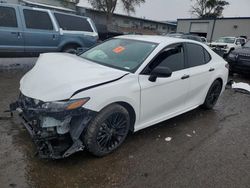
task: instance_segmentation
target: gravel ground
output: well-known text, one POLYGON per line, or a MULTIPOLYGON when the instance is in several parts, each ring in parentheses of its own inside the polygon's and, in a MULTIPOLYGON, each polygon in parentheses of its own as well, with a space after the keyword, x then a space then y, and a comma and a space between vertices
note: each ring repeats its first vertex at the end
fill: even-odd
MULTIPOLYGON (((66 159, 55 161, 42 160, 35 156, 35 148, 27 132, 16 117, 10 119, 2 111, 6 110, 9 103, 14 101, 18 95, 19 80, 35 60, 36 58, 0 59, 0 66, 9 67, 8 60, 12 64, 21 64, 10 68, 6 68, 0 72, 0 183, 2 188, 9 187, 45 187, 49 188, 74 187, 144 187, 187 187, 198 188, 202 187, 235 188, 248 188, 250 184, 250 95, 237 93, 229 89, 224 92, 213 111, 205 111, 199 108, 177 117, 154 126, 130 135, 122 146, 114 153, 103 158, 96 158, 85 152, 80 152, 66 159), (169 136, 172 141, 167 141, 169 136)), ((233 79, 250 83, 250 78, 235 76, 233 79)))

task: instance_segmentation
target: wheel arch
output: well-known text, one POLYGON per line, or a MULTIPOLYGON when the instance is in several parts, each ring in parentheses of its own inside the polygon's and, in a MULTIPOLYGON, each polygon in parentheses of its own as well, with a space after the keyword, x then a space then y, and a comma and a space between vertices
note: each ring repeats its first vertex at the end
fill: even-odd
POLYGON ((205 102, 206 98, 207 95, 209 90, 213 83, 217 80, 221 83, 221 84, 223 88, 223 79, 222 78, 218 76, 219 77, 215 77, 217 78, 213 80, 207 89, 204 97, 204 101, 203 99, 201 103, 202 104, 205 102))
POLYGON ((66 39, 67 38, 63 39, 59 45, 59 49, 61 52, 64 48, 65 50, 65 47, 69 46, 73 45, 72 46, 76 45, 74 46, 84 47, 84 43, 83 45, 82 41, 72 38, 68 38, 66 39))
POLYGON ((220 77, 219 77, 217 78, 213 81, 213 84, 216 80, 220 81, 220 82, 223 88, 223 79, 220 77))
POLYGON ((122 106, 128 110, 130 118, 130 130, 133 131, 134 131, 134 127, 136 119, 136 114, 134 109, 129 103, 125 102, 116 102, 116 104, 118 104, 122 106))
POLYGON ((74 46, 81 47, 82 45, 80 43, 76 42, 69 42, 64 44, 63 44, 60 49, 60 51, 62 51, 68 47, 74 46))
POLYGON ((130 129, 133 133, 134 129, 134 127, 136 120, 136 113, 134 109, 131 104, 128 103, 123 101, 117 101, 112 103, 111 103, 102 108, 103 109, 107 107, 108 106, 115 104, 121 105, 123 107, 128 111, 130 118, 130 129))

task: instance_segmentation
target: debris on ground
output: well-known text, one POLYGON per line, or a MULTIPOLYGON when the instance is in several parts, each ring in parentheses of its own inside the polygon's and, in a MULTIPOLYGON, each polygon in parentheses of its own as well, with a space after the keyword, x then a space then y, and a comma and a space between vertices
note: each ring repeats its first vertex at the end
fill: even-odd
POLYGON ((133 159, 135 157, 133 155, 129 155, 129 159, 133 159))
POLYGON ((250 94, 250 85, 246 83, 241 82, 237 83, 235 81, 232 85, 232 89, 233 89, 238 92, 246 93, 250 94))
POLYGON ((171 137, 167 137, 166 136, 165 141, 169 142, 173 139, 171 137))
POLYGON ((192 135, 188 134, 185 135, 188 137, 192 137, 192 135))

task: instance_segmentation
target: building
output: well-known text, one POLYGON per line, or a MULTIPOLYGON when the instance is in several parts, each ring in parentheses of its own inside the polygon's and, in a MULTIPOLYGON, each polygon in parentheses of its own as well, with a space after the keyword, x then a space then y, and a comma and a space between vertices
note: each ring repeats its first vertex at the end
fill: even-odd
POLYGON ((243 36, 249 38, 250 38, 250 17, 232 17, 228 18, 206 19, 178 19, 177 26, 177 32, 191 33, 206 37, 208 41, 213 41, 219 38, 219 37, 228 36, 243 36))
MULTIPOLYGON (((161 34, 159 35, 166 34, 172 32, 176 32, 176 24, 167 22, 156 21, 142 18, 135 17, 124 15, 118 14, 114 14, 112 19, 112 25, 111 27, 113 31, 121 33, 125 33, 150 34, 161 34)), ((99 29, 104 28, 107 24, 106 16, 104 12, 84 7, 77 7, 77 12, 81 15, 89 17, 93 20, 99 29)))
POLYGON ((111 27, 109 27, 109 32, 107 29, 107 23, 106 16, 104 12, 84 7, 76 6, 76 2, 79 0, 67 0, 67 2, 60 0, 4 0, 0 0, 0 1, 4 1, 10 3, 22 4, 24 5, 41 8, 45 8, 55 10, 61 11, 78 14, 84 16, 90 17, 94 21, 99 33, 106 33, 110 32, 122 34, 128 34, 132 33, 137 34, 156 34, 160 35, 165 34, 172 32, 176 32, 176 27, 177 27, 176 23, 166 22, 162 21, 157 21, 141 18, 118 14, 114 14, 111 27))

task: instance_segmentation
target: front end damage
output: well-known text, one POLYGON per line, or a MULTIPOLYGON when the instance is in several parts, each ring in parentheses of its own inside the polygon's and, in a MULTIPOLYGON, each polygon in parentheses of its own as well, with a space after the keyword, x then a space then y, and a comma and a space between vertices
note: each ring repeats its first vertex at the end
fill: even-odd
POLYGON ((67 157, 76 152, 81 151, 85 148, 81 139, 81 135, 84 130, 96 112, 80 107, 73 109, 56 110, 52 110, 49 108, 44 108, 46 103, 28 97, 21 94, 17 102, 10 104, 10 112, 17 110, 21 118, 22 122, 30 134, 34 142, 37 147, 37 154, 42 158, 58 159, 67 157))

